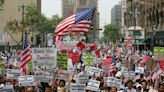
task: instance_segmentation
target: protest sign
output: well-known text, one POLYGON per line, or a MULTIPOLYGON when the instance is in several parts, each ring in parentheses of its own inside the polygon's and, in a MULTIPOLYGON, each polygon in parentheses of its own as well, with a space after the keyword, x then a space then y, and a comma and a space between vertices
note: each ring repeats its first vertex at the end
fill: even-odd
POLYGON ((128 68, 124 67, 122 67, 121 70, 121 72, 128 72, 130 70, 128 68))
POLYGON ((109 67, 112 62, 112 58, 105 58, 107 59, 103 59, 102 62, 102 66, 105 67, 109 67))
POLYGON ((35 80, 36 81, 45 82, 46 83, 50 83, 51 82, 53 77, 51 76, 34 76, 35 80))
MULTIPOLYGON (((121 79, 118 79, 113 77, 109 77, 106 79, 107 82, 107 86, 111 87, 115 87, 114 86, 118 88, 119 89, 124 88, 124 84, 123 86, 121 79)), ((105 80, 104 80, 104 81, 105 81, 105 80)))
POLYGON ((27 63, 27 67, 28 71, 29 72, 33 70, 33 66, 32 61, 31 61, 27 63))
POLYGON ((56 67, 56 50, 53 48, 33 48, 32 51, 32 61, 35 67, 36 66, 41 68, 42 67, 46 67, 47 69, 50 68, 51 69, 56 67))
POLYGON ((88 69, 88 73, 90 76, 94 76, 99 77, 101 72, 102 72, 102 69, 100 69, 95 67, 91 67, 88 69))
POLYGON ((71 83, 70 88, 70 92, 86 92, 86 84, 75 84, 71 83))
POLYGON ((7 69, 7 78, 12 79, 19 79, 17 78, 21 75, 21 71, 18 69, 7 69))
POLYGON ((71 58, 73 63, 78 63, 80 60, 79 53, 76 51, 77 52, 69 51, 68 55, 70 55, 67 57, 71 58))
POLYGON ((58 67, 63 68, 65 70, 67 70, 67 65, 68 55, 67 54, 63 54, 57 53, 57 63, 58 67))
POLYGON ((130 80, 133 80, 135 76, 135 73, 132 71, 127 71, 129 72, 125 71, 123 72, 122 72, 124 77, 130 80))
POLYGON ((68 78, 68 74, 63 72, 61 73, 57 73, 56 75, 56 79, 61 80, 67 80, 68 78))
POLYGON ((25 76, 19 76, 19 86, 35 86, 35 80, 33 75, 29 75, 25 76))
POLYGON ((136 67, 135 69, 135 73, 144 74, 144 68, 142 67, 136 67))
POLYGON ((93 55, 91 54, 86 54, 85 56, 85 60, 84 64, 87 66, 92 66, 93 64, 93 55))
POLYGON ((89 90, 96 91, 97 92, 99 89, 100 83, 101 82, 96 80, 90 79, 87 84, 87 85, 86 89, 89 90))
POLYGON ((80 72, 79 74, 75 75, 76 82, 82 84, 86 84, 88 82, 89 78, 84 72, 80 72))
POLYGON ((0 92, 15 92, 14 89, 13 85, 6 85, 2 87, 0 87, 0 92))

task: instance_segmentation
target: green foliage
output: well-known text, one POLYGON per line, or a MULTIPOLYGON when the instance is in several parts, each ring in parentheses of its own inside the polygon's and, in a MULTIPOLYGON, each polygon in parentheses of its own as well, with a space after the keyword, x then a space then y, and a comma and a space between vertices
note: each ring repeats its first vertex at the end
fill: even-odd
POLYGON ((3 7, 3 5, 5 1, 6 0, 0 0, 0 7, 3 7))
POLYGON ((103 35, 104 33, 104 35, 103 39, 107 42, 109 43, 109 41, 114 43, 114 45, 117 41, 117 39, 118 41, 121 36, 120 32, 119 31, 114 24, 109 24, 105 26, 105 29, 103 35))

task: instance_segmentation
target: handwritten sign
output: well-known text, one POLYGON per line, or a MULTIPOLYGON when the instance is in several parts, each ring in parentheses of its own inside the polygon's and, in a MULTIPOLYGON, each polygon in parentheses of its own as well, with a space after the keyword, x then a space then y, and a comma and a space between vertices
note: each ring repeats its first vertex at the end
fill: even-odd
POLYGON ((90 79, 88 82, 86 89, 89 90, 96 91, 97 92, 99 88, 100 84, 100 83, 101 82, 96 80, 90 79))
POLYGON ((61 54, 57 53, 57 63, 58 67, 63 68, 65 70, 67 70, 67 65, 68 55, 66 54, 61 54))
POLYGON ((35 86, 35 80, 33 75, 29 75, 25 76, 19 76, 19 86, 35 86))
POLYGON ((51 69, 56 67, 56 61, 55 63, 56 59, 56 50, 53 48, 33 48, 32 51, 32 59, 34 66, 41 67, 46 67, 47 69, 50 68, 51 69))
POLYGON ((21 71, 18 69, 7 69, 7 78, 12 79, 19 79, 17 78, 21 75, 21 71))
POLYGON ((87 66, 92 66, 93 64, 93 55, 91 54, 86 54, 85 57, 85 63, 83 63, 87 66))
POLYGON ((70 88, 70 92, 86 92, 86 84, 75 84, 71 83, 70 88))

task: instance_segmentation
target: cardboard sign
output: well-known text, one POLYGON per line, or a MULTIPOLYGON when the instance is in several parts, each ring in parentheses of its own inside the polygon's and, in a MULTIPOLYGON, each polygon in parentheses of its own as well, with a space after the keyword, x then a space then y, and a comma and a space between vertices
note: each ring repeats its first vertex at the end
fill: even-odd
POLYGON ((67 65, 68 55, 66 54, 61 54, 57 53, 57 66, 64 69, 65 70, 67 70, 67 65))
POLYGON ((56 50, 53 48, 33 48, 32 51, 32 61, 34 65, 34 66, 41 67, 46 67, 47 69, 50 68, 51 69, 56 67, 56 50))
POLYGON ((99 77, 102 70, 98 68, 94 67, 90 67, 88 70, 88 74, 91 76, 94 76, 99 77))
POLYGON ((5 85, 4 87, 0 87, 0 92, 15 92, 14 89, 13 85, 5 85))
POLYGON ((34 76, 35 80, 36 81, 45 82, 46 83, 50 83, 51 82, 53 77, 51 76, 34 76))
POLYGON ((135 73, 144 74, 144 68, 142 67, 136 67, 135 69, 135 73))
POLYGON ((85 56, 85 60, 84 64, 87 66, 92 66, 93 64, 93 55, 91 54, 86 54, 85 56))
POLYGON ((71 83, 70 88, 70 92, 86 92, 86 84, 75 84, 71 83))
POLYGON ((35 86, 35 80, 33 75, 29 75, 25 76, 19 76, 19 86, 35 86))
POLYGON ((97 92, 99 89, 100 83, 101 82, 96 80, 90 79, 88 82, 86 89, 89 90, 96 91, 97 92))
POLYGON ((21 74, 21 70, 17 69, 7 69, 7 78, 12 79, 18 79, 18 78, 21 74))

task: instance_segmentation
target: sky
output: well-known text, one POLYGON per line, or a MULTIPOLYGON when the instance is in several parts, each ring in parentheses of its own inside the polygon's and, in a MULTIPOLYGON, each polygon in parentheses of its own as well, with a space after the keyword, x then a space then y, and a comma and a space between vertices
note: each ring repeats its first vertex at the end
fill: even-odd
MULTIPOLYGON (((110 23, 111 21, 111 10, 113 6, 119 3, 119 1, 122 1, 120 0, 99 0, 98 5, 100 16, 100 27, 104 27, 103 26, 110 23)), ((57 15, 61 16, 61 9, 62 11, 61 6, 61 0, 42 0, 42 12, 45 16, 50 18, 50 16, 51 18, 53 14, 54 15, 59 14, 57 15)))

